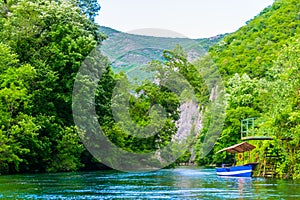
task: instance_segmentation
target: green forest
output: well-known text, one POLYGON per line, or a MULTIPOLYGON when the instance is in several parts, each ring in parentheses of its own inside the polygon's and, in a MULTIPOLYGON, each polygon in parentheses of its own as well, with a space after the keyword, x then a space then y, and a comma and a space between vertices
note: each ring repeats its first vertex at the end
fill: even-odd
MULTIPOLYGON (((216 154, 220 149, 241 142, 241 120, 248 118, 255 118, 254 135, 269 136, 272 140, 249 141, 256 146, 256 160, 262 164, 265 153, 277 155, 276 171, 277 177, 300 179, 300 48, 300 3, 296 0, 275 0, 272 6, 265 9, 236 32, 226 35, 223 40, 212 46, 206 55, 190 64, 182 47, 178 46, 171 50, 164 51, 164 62, 153 60, 145 70, 148 73, 153 73, 156 81, 146 80, 138 85, 131 85, 131 92, 128 96, 130 108, 129 113, 133 121, 140 127, 145 127, 160 113, 150 112, 157 103, 163 106, 167 116, 158 134, 141 139, 128 132, 126 125, 114 121, 111 98, 115 87, 119 80, 127 81, 124 73, 114 73, 108 59, 100 57, 105 64, 101 80, 98 84, 94 102, 99 123, 106 136, 119 147, 129 152, 147 153, 160 149, 168 145, 177 131, 176 124, 180 117, 180 99, 167 87, 162 84, 165 78, 173 71, 179 72, 193 88, 196 97, 204 114, 203 128, 193 143, 196 165, 208 165, 220 162, 220 160, 230 161, 232 156, 225 154, 216 154), (207 156, 203 157, 200 150, 203 144, 203 138, 209 136, 208 128, 211 124, 209 107, 211 88, 197 72, 208 67, 217 67, 222 77, 225 88, 226 114, 221 134, 213 149, 207 156)), ((92 156, 82 143, 78 135, 79 130, 75 125, 72 113, 72 96, 75 79, 78 71, 86 57, 107 38, 94 20, 101 7, 95 0, 0 0, 0 154, 0 174, 6 174, 34 172, 62 172, 84 170, 96 170, 108 168, 92 156)), ((173 164, 187 162, 191 156, 187 148, 187 153, 173 164)), ((255 158, 248 157, 249 162, 255 158)))

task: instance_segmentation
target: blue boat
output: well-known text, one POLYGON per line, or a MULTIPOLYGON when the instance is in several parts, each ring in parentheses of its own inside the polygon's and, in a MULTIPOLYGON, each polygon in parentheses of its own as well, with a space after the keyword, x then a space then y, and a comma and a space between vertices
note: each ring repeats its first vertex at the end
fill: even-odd
MULTIPOLYGON (((222 167, 216 168, 216 171, 217 175, 221 176, 240 177, 252 177, 253 173, 258 163, 248 163, 248 164, 237 166, 234 165, 229 167, 225 167, 224 164, 222 167)), ((232 153, 242 153, 253 150, 256 147, 246 142, 242 142, 244 143, 237 144, 227 148, 221 150, 217 153, 221 152, 225 152, 224 151, 232 153)))
POLYGON ((243 166, 236 166, 228 167, 216 168, 216 171, 217 175, 221 176, 225 176, 242 177, 252 177, 253 172, 252 165, 247 165, 243 166))

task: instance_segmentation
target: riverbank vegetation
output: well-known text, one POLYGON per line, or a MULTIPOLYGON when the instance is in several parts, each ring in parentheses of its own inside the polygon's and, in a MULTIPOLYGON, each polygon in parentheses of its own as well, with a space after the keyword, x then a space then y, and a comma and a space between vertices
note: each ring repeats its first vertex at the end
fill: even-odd
MULTIPOLYGON (((90 52, 105 39, 94 19, 100 7, 95 0, 59 0, 55 1, 43 0, 13 0, 9 1, 1 0, 0 5, 0 164, 0 173, 43 172, 69 171, 98 169, 104 167, 90 155, 79 139, 72 115, 72 92, 75 77, 83 61, 90 52)), ((189 63, 186 56, 180 47, 164 53, 165 66, 154 60, 147 70, 154 74, 159 71, 156 77, 157 82, 162 81, 168 71, 179 71, 194 89, 198 101, 202 103, 199 107, 205 107, 209 101, 210 95, 202 77, 194 73, 211 64, 218 67, 224 81, 227 105, 223 131, 214 148, 204 159, 200 153, 201 143, 206 136, 210 121, 204 119, 203 128, 194 144, 196 164, 204 165, 232 159, 229 155, 215 153, 221 149, 241 141, 240 126, 241 119, 256 117, 255 135, 270 135, 274 139, 270 141, 251 141, 255 145, 259 163, 263 161, 263 156, 267 151, 277 157, 276 168, 278 177, 300 179, 300 79, 299 75, 300 63, 300 6, 298 0, 276 0, 273 5, 265 9, 257 16, 236 32, 228 35, 220 42, 212 47, 207 56, 194 63, 189 63)), ((151 117, 149 112, 156 103, 164 106, 168 117, 160 133, 146 140, 133 137, 122 128, 122 123, 115 123, 111 109, 113 90, 118 81, 124 79, 124 74, 114 74, 107 62, 106 67, 97 89, 95 106, 99 117, 98 120, 109 139, 118 146, 130 152, 150 152, 166 146, 176 132, 176 122, 180 115, 178 110, 180 106, 179 99, 167 88, 151 81, 146 81, 139 85, 131 88, 132 92, 128 97, 130 106, 129 114, 140 127, 149 124, 151 117)), ((191 156, 188 152, 179 162, 188 162, 191 156)), ((209 120, 209 113, 204 113, 204 118, 209 120)))
POLYGON ((83 60, 95 46, 101 42, 102 37, 98 32, 98 27, 93 21, 96 13, 100 8, 98 4, 92 5, 97 1, 51 1, 11 0, 7 1, 0 1, 1 12, 0 25, 0 100, 0 173, 28 172, 37 171, 41 172, 74 171, 84 166, 83 160, 91 160, 84 158, 84 147, 80 142, 72 118, 71 103, 74 78, 83 60))
MULTIPOLYGON (((299 2, 292 0, 276 0, 273 5, 265 9, 257 16, 238 31, 224 38, 224 40, 210 49, 210 54, 223 76, 227 95, 228 108, 227 106, 225 123, 221 136, 216 144, 208 162, 216 163, 226 159, 231 160, 230 155, 222 154, 216 154, 216 152, 223 148, 240 142, 241 138, 241 120, 248 118, 256 118, 255 123, 254 135, 261 136, 270 136, 275 140, 269 141, 249 141, 257 146, 256 153, 257 151, 259 156, 258 161, 263 164, 265 154, 272 154, 277 156, 276 167, 277 176, 284 177, 299 178, 299 135, 300 131, 299 126, 299 67, 300 59, 299 55, 300 23, 300 7, 299 2)), ((203 160, 199 158, 198 162, 201 163, 203 160)))

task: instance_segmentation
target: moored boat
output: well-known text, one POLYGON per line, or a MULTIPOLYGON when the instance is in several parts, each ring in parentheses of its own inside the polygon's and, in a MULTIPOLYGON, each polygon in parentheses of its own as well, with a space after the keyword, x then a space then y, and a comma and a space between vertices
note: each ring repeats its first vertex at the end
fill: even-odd
POLYGON ((226 176, 243 177, 252 177, 253 169, 252 170, 252 165, 246 165, 244 166, 238 166, 226 167, 216 168, 216 171, 217 175, 222 176, 226 176))
MULTIPOLYGON (((256 166, 259 163, 249 163, 243 165, 235 166, 235 163, 234 165, 229 167, 225 167, 224 164, 222 167, 216 168, 216 171, 217 175, 222 176, 242 177, 252 177, 253 173, 253 170, 255 170, 256 166)), ((249 151, 249 152, 256 148, 256 147, 246 142, 242 142, 244 143, 237 144, 226 148, 219 151, 218 153, 226 151, 226 152, 233 153, 243 153, 249 151)))

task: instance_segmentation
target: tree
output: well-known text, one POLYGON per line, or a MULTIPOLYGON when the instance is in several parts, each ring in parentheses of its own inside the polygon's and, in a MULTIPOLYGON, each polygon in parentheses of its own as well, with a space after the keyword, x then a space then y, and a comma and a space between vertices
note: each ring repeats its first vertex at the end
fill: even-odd
POLYGON ((10 48, 3 44, 0 44, 0 60, 1 58, 0 67, 0 100, 1 98, 0 107, 0 123, 1 121, 0 134, 1 139, 0 148, 0 171, 8 172, 10 167, 12 171, 18 171, 20 163, 30 162, 30 160, 26 159, 26 155, 31 151, 32 147, 38 143, 37 138, 39 127, 35 122, 35 118, 24 113, 31 102, 31 96, 29 92, 30 85, 34 79, 36 72, 34 68, 28 64, 19 66, 19 62, 15 54, 12 53, 10 48))
POLYGON ((76 170, 82 166, 81 160, 82 146, 75 132, 71 109, 73 83, 77 72, 86 56, 100 43, 102 38, 98 32, 98 26, 85 15, 80 7, 69 1, 52 1, 42 0, 36 1, 24 0, 0 2, 1 9, 5 11, 0 20, 0 40, 0 54, 1 58, 0 65, 0 81, 1 137, 4 141, 0 146, 0 160, 4 162, 5 170, 9 172, 22 171, 63 171, 76 170))
POLYGON ((269 72, 269 88, 268 90, 270 94, 266 100, 266 109, 261 118, 263 122, 258 130, 261 133, 268 131, 276 139, 273 145, 272 151, 278 151, 280 160, 277 164, 277 171, 280 177, 285 178, 290 178, 299 179, 300 165, 299 166, 300 140, 300 109, 299 104, 300 96, 299 92, 300 88, 300 79, 299 74, 300 64, 299 55, 300 51, 299 38, 299 33, 296 36, 290 39, 280 55, 273 68, 269 72))
POLYGON ((97 16, 99 11, 100 11, 100 5, 99 5, 97 0, 75 0, 77 1, 77 5, 81 8, 82 12, 88 16, 93 22, 96 16, 97 16))

